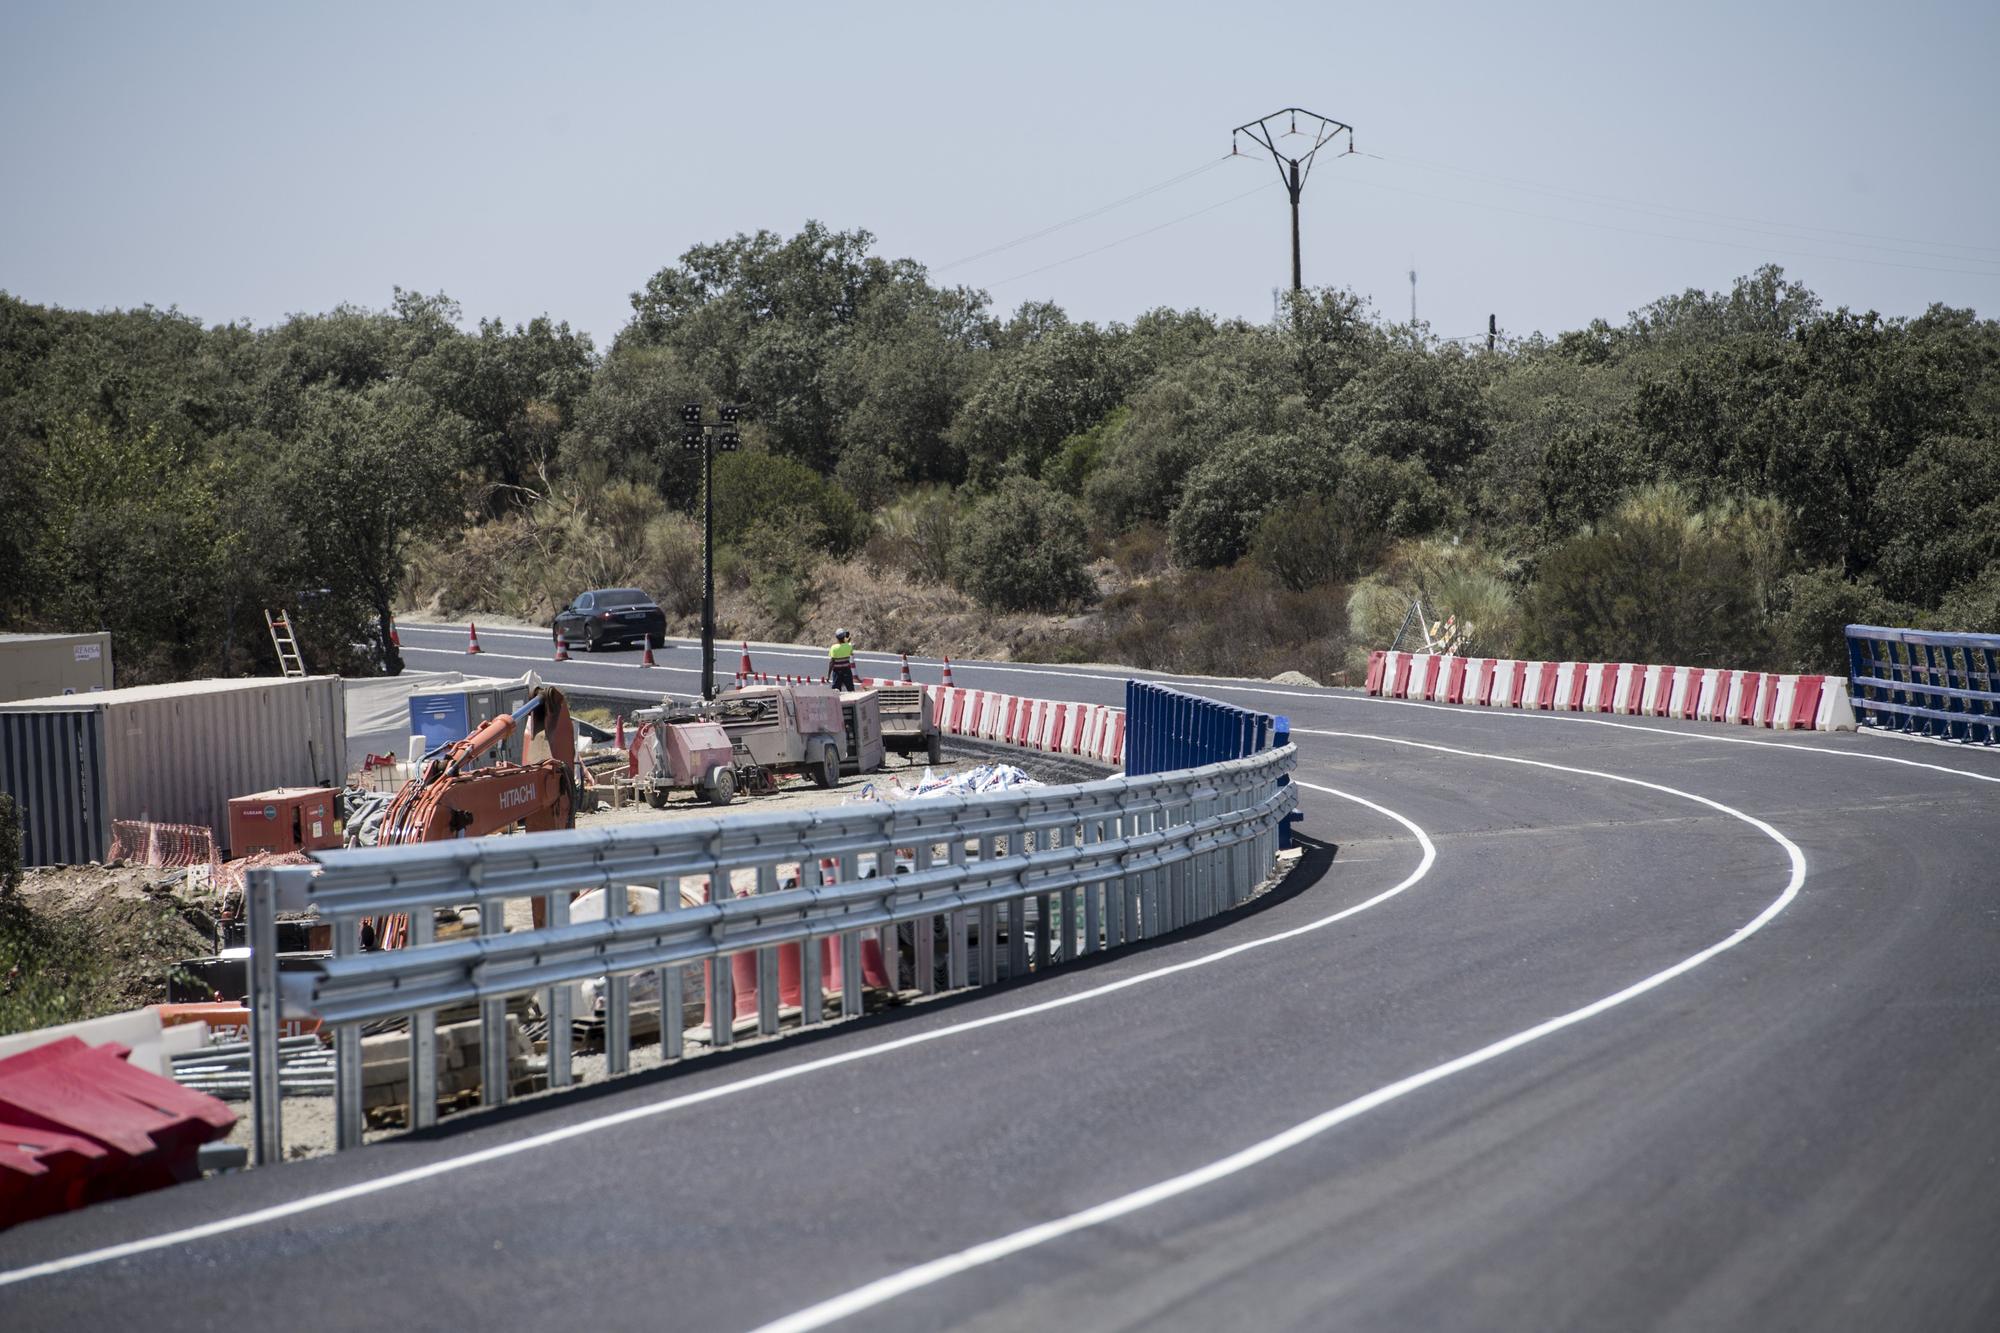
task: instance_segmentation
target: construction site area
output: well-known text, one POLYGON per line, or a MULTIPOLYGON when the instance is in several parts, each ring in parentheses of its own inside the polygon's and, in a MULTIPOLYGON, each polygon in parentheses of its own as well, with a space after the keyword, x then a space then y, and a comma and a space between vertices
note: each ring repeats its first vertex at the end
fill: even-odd
MULTIPOLYGON (((1106 772, 1102 762, 968 724, 963 691, 890 677, 835 690, 824 677, 757 671, 746 644, 732 682, 712 697, 547 684, 533 669, 512 677, 441 669, 357 680, 309 673, 283 612, 267 617, 284 675, 113 689, 111 635, 0 635, 0 790, 12 869, 0 909, 0 1134, 29 1111, 10 1102, 10 1070, 107 1050, 199 1100, 178 1114, 172 1151, 148 1137, 123 1185, 99 1170, 92 1190, 118 1193, 241 1165, 250 1140, 249 966, 244 877, 254 867, 308 866, 329 852, 538 832, 907 801, 1078 780, 1106 772)), ((601 985, 574 986, 567 1020, 530 994, 509 998, 504 1058, 482 1056, 477 1008, 437 1012, 437 1114, 478 1106, 497 1077, 509 1099, 546 1088, 551 1021, 566 1021, 577 1080, 605 1073, 601 985)), ((283 1138, 292 1157, 334 1148, 334 1053, 312 1017, 286 1014, 282 1039, 283 1138)), ((362 924, 362 952, 540 926, 541 901, 514 900, 485 924, 476 905, 439 909, 427 923, 389 915, 362 924)), ((371 1132, 411 1125, 407 1025, 391 1022, 364 1037, 361 1079, 371 1132)), ((662 1021, 678 1025, 677 1049, 712 1041, 702 969, 686 969, 681 993, 663 1005, 660 984, 632 993, 632 1035, 663 1059, 662 1021)), ((278 916, 279 971, 330 957, 333 928, 309 912, 278 916)), ((910 999, 882 980, 879 956, 865 966, 869 1007, 910 999)), ((783 978, 782 1014, 796 1023, 806 1003, 795 961, 783 978)), ((631 887, 627 911, 659 910, 671 886, 631 887)), ((572 922, 604 915, 601 889, 569 903, 572 922)), ((707 878, 679 882, 679 906, 709 900, 707 878)), ((841 1005, 838 961, 829 960, 821 1004, 841 1005)), ((467 667, 509 655, 483 652, 470 626, 467 667)), ((782 888, 836 868, 794 866, 782 888)), ((867 864, 863 877, 908 867, 867 864)), ((550 661, 569 656, 559 636, 550 661)))

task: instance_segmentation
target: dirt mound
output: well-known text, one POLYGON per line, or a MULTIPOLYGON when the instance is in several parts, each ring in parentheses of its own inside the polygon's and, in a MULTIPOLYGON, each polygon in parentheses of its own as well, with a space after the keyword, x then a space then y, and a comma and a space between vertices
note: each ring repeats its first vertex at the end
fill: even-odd
POLYGON ((88 865, 27 870, 17 891, 0 901, 0 1031, 15 1031, 85 1018, 166 1001, 168 973, 180 960, 213 952, 213 926, 204 909, 176 897, 177 871, 145 866, 88 865))

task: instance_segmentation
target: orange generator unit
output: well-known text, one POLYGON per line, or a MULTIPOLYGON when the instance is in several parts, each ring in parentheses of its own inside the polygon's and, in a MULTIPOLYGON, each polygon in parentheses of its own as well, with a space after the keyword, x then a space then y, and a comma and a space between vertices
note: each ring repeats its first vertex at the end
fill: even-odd
POLYGON ((258 852, 286 853, 340 847, 342 839, 335 822, 335 790, 323 787, 291 787, 232 798, 228 804, 228 852, 233 860, 258 852))

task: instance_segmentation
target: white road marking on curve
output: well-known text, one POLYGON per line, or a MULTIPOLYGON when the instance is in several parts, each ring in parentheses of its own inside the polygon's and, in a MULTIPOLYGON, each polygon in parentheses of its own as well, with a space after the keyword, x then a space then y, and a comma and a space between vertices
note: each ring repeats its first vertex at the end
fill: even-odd
POLYGON ((1768 823, 1714 800, 1668 786, 1621 775, 1541 761, 1351 732, 1320 733, 1408 746, 1466 757, 1496 760, 1636 785, 1691 800, 1748 823, 1780 844, 1791 861, 1791 874, 1782 892, 1753 919, 1726 938, 1615 993, 1358 1097, 1204 1166, 1060 1218, 1032 1226, 876 1280, 818 1304, 757 1327, 754 1333, 799 1333, 819 1329, 939 1281, 1186 1194, 1260 1164, 1376 1108, 1612 1009, 1685 973, 1755 934, 1795 898, 1807 872, 1803 850, 1768 823))

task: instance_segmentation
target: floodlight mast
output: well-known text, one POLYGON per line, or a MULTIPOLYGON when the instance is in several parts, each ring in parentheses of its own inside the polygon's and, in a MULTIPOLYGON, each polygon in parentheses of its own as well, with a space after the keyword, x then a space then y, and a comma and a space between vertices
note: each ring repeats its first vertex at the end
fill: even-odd
POLYGON ((1347 153, 1353 153, 1353 126, 1296 107, 1288 107, 1237 127, 1232 132, 1232 154, 1238 153, 1237 136, 1246 135, 1269 151, 1290 197, 1292 229, 1292 286, 1294 293, 1302 290, 1299 206, 1303 186, 1318 151, 1342 132, 1348 135, 1347 153), (1315 128, 1310 131, 1311 147, 1295 157, 1279 149, 1275 140, 1297 136, 1303 137, 1309 132, 1298 130, 1298 119, 1304 116, 1315 128), (1289 127, 1275 135, 1271 129, 1271 122, 1285 122, 1288 117, 1289 127))
POLYGON ((702 485, 704 519, 701 693, 704 699, 715 698, 714 645, 715 632, 713 547, 714 543, 713 463, 717 446, 724 452, 733 452, 739 447, 740 435, 737 426, 742 411, 738 404, 726 403, 718 407, 719 425, 703 422, 703 404, 692 402, 682 406, 683 446, 689 450, 701 450, 703 454, 702 485))

